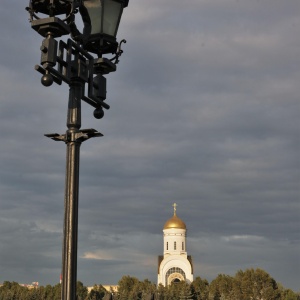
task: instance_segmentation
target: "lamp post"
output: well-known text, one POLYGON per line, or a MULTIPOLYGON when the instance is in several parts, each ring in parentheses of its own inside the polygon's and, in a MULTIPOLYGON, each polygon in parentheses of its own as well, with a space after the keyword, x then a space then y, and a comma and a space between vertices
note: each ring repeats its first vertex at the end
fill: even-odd
POLYGON ((55 141, 64 141, 66 145, 66 169, 64 207, 64 222, 62 264, 62 300, 76 300, 77 262, 78 211, 79 171, 80 149, 81 143, 90 138, 103 136, 102 134, 94 129, 81 129, 81 99, 95 108, 94 117, 100 120, 104 115, 103 109, 111 108, 105 101, 106 97, 106 79, 104 75, 116 71, 116 65, 122 52, 121 45, 125 40, 118 43, 116 37, 123 9, 128 6, 129 0, 30 0, 27 9, 30 16, 31 27, 44 37, 41 47, 41 58, 40 65, 36 65, 35 69, 42 74, 41 82, 45 86, 51 86, 54 82, 60 85, 63 81, 69 85, 69 94, 67 120, 67 129, 65 134, 44 134, 55 141), (75 21, 79 11, 83 24, 83 31, 79 32, 75 21), (72 35, 66 41, 56 39, 68 34, 72 35), (111 60, 102 56, 106 54, 113 54, 111 60), (62 19, 61 15, 66 15, 62 19), (44 17, 40 17, 41 13, 44 17))

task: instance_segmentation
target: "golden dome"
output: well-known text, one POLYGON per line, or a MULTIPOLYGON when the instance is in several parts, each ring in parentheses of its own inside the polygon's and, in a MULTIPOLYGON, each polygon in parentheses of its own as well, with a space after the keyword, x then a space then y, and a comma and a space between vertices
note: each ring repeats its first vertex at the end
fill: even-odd
POLYGON ((182 229, 186 229, 186 225, 185 224, 180 218, 176 216, 176 214, 166 222, 164 226, 164 229, 169 229, 173 228, 182 229))
POLYGON ((165 224, 163 229, 169 229, 173 228, 180 229, 186 229, 186 225, 178 216, 177 218, 176 211, 176 203, 172 206, 174 206, 174 213, 173 217, 168 220, 165 224))

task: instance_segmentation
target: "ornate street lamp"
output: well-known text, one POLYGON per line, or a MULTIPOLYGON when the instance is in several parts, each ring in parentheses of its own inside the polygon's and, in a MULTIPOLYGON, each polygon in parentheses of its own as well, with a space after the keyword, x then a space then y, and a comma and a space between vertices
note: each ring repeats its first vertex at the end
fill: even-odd
POLYGON ((72 26, 72 34, 75 40, 80 40, 83 44, 83 48, 88 51, 100 55, 107 53, 114 53, 117 51, 118 45, 116 38, 119 25, 124 8, 128 6, 128 0, 84 0, 79 9, 81 15, 84 23, 83 33, 80 34, 76 26, 72 26))
POLYGON ((76 300, 77 262, 78 214, 79 170, 80 147, 82 143, 92 137, 98 137, 103 135, 94 129, 81 129, 81 99, 95 108, 94 113, 94 118, 101 119, 104 114, 103 110, 111 107, 105 102, 106 96, 106 80, 105 75, 116 70, 116 65, 122 52, 121 45, 125 40, 118 43, 116 37, 123 9, 128 6, 128 0, 30 0, 27 9, 30 15, 31 27, 44 37, 41 47, 41 56, 40 65, 36 65, 35 69, 43 75, 41 81, 44 86, 51 86, 54 82, 60 85, 63 81, 69 85, 69 95, 67 121, 67 129, 65 134, 46 134, 46 136, 56 141, 64 141, 67 147, 65 194, 64 230, 62 268, 62 300, 76 300), (79 11, 83 22, 83 32, 79 31, 74 18, 79 11), (66 41, 55 39, 68 34, 72 36, 66 41), (103 57, 106 53, 114 55, 110 59, 103 57), (40 14, 47 15, 41 18, 40 14), (91 54, 97 54, 96 58, 91 54), (60 15, 65 15, 64 19, 60 15))

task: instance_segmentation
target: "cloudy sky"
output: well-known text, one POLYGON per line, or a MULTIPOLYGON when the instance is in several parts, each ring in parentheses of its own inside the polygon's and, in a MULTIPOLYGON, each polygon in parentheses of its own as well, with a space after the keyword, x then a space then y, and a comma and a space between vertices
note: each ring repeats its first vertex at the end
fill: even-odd
MULTIPOLYGON (((300 96, 300 0, 163 0, 131 0, 122 18, 118 39, 127 38, 117 72, 108 75, 107 100, 111 107, 102 120, 94 120, 92 107, 82 103, 82 128, 94 128, 103 133, 104 137, 88 140, 81 148, 78 259, 78 277, 85 285, 102 284, 116 284, 124 274, 157 282, 157 256, 163 253, 162 225, 172 216, 174 201, 178 204, 178 215, 188 226, 187 251, 193 256, 195 275, 211 280, 221 273, 233 275, 240 269, 261 268, 286 287, 299 291, 300 273, 300 213, 299 190, 300 168, 299 162, 300 96)), ((34 71, 34 65, 39 63, 42 37, 31 29, 26 10, 27 1, 12 0, 1 0, 0 110, 1 133, 0 156, 0 282, 7 280, 25 283, 56 284, 59 280, 61 265, 65 160, 65 145, 46 138, 45 133, 65 133, 68 92, 67 85, 47 87, 40 85, 40 74, 34 71)))

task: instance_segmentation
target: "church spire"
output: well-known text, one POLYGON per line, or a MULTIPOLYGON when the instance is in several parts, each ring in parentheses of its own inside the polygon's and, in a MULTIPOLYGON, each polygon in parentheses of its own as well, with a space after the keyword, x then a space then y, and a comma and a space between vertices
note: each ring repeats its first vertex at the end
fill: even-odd
POLYGON ((172 217, 165 223, 164 228, 165 229, 175 228, 182 229, 186 229, 186 226, 184 222, 178 217, 176 213, 177 207, 178 205, 175 203, 172 205, 174 209, 174 213, 172 217))
POLYGON ((174 216, 176 216, 176 207, 179 206, 175 203, 172 205, 174 209, 174 216))

